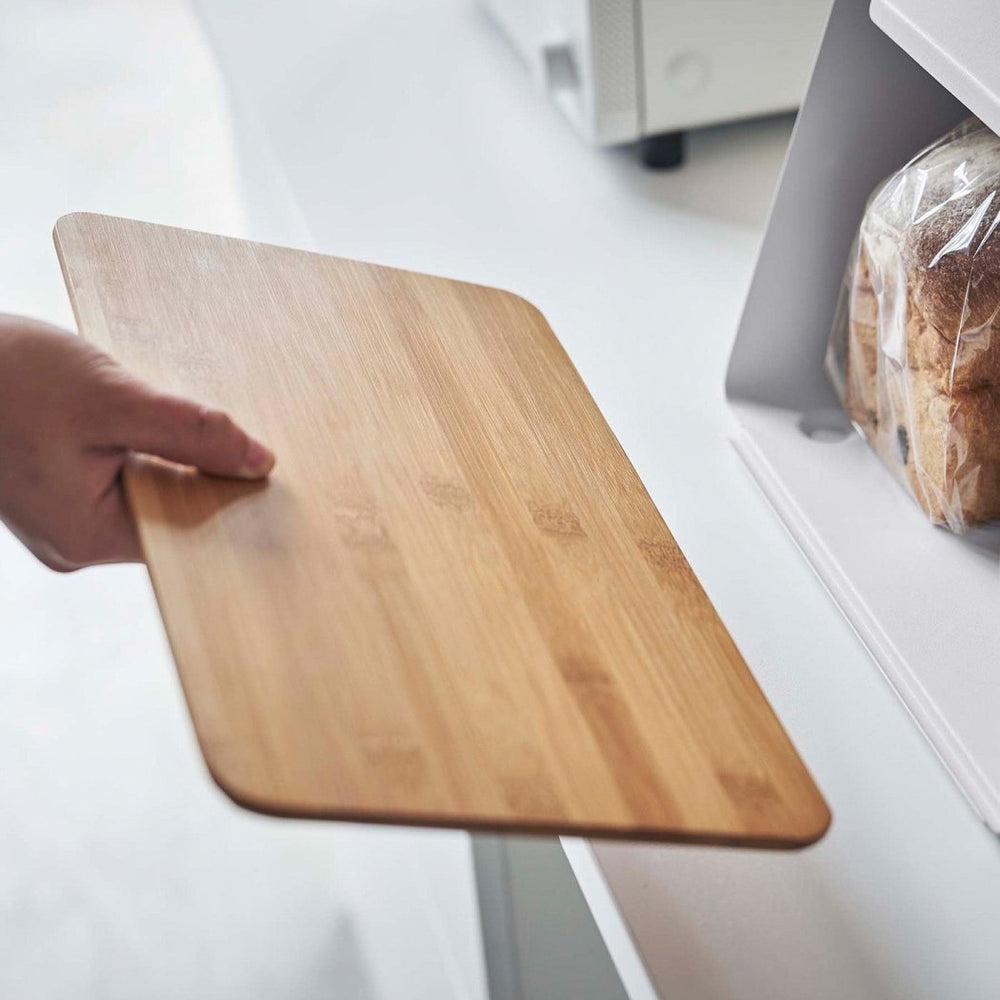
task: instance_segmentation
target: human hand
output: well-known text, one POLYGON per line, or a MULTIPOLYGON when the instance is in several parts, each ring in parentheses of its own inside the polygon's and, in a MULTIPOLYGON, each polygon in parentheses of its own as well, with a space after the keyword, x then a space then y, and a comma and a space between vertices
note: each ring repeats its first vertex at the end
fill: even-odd
POLYGON ((197 468, 213 475, 250 479, 265 478, 275 463, 269 449, 239 429, 225 413, 159 392, 125 372, 114 360, 66 331, 33 320, 0 314, 0 517, 43 563, 58 571, 69 571, 93 564, 143 560, 121 484, 121 471, 130 452, 141 452, 197 468))

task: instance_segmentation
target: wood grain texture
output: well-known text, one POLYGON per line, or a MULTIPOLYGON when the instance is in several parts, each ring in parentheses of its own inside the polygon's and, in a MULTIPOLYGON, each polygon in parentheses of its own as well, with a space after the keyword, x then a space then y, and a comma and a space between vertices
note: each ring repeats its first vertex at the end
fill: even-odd
POLYGON ((217 480, 142 459, 131 464, 125 482, 200 744, 215 781, 238 803, 267 813, 372 821, 786 847, 818 839, 830 822, 826 805, 619 445, 540 312, 509 292, 315 254, 83 213, 58 221, 55 238, 81 332, 143 377, 169 390, 222 406, 275 449, 279 465, 265 486, 217 480))

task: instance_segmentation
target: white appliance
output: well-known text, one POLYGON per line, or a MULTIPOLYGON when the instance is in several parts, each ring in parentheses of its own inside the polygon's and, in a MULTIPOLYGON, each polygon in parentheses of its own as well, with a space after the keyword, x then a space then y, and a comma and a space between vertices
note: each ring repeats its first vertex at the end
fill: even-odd
POLYGON ((822 366, 824 353, 849 248, 870 191, 882 179, 971 112, 1000 133, 1000 66, 996 59, 997 6, 992 0, 871 0, 836 0, 787 156, 729 366, 726 392, 741 429, 734 442, 762 489, 987 827, 1000 834, 1000 525, 957 536, 933 527, 858 435, 850 430, 822 366))
POLYGON ((682 132, 693 127, 795 109, 801 100, 832 0, 481 0, 527 63, 533 76, 584 138, 597 145, 643 140, 643 154, 650 166, 670 166, 680 161, 682 132))

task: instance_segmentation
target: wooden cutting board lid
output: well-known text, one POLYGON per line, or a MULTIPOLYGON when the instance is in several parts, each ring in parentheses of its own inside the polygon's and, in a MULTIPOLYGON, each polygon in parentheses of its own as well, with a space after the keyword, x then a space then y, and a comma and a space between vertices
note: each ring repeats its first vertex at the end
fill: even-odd
POLYGON ((81 333, 158 387, 221 406, 276 450, 279 465, 265 486, 220 480, 142 460, 129 465, 126 486, 200 745, 213 778, 238 804, 267 813, 375 822, 783 847, 802 846, 820 837, 830 821, 826 805, 625 455, 540 311, 510 292, 311 253, 98 215, 74 214, 56 223, 56 243, 81 333))

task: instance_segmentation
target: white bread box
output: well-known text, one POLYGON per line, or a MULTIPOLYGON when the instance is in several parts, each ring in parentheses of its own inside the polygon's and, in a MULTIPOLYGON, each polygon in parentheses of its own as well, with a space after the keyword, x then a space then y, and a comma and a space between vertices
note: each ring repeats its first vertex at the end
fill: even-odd
POLYGON ((959 536, 932 526, 844 417, 824 371, 823 358, 849 249, 867 198, 878 182, 971 112, 1000 133, 1000 12, 987 0, 873 0, 836 0, 786 159, 729 365, 726 394, 738 424, 734 444, 768 499, 985 823, 1000 833, 1000 528, 990 527, 959 536))

